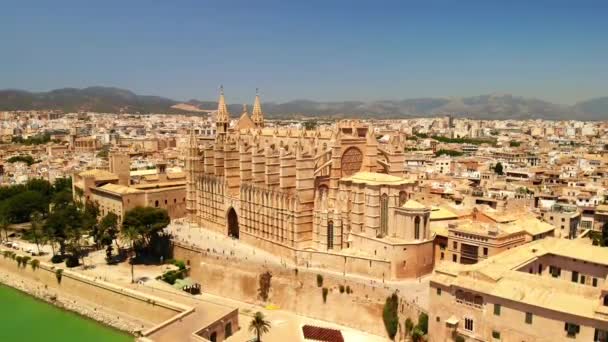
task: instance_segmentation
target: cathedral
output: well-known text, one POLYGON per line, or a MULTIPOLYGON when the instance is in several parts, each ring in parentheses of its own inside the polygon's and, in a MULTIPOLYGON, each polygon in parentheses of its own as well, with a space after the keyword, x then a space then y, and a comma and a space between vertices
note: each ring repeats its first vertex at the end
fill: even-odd
POLYGON ((340 272, 359 274, 387 280, 417 277, 431 272, 433 268, 433 236, 429 228, 430 209, 411 199, 417 181, 404 178, 404 143, 397 134, 384 144, 379 142, 371 126, 355 120, 340 121, 330 129, 311 130, 265 126, 260 97, 256 95, 251 115, 246 108, 239 118, 232 124, 222 88, 216 115, 216 138, 211 142, 200 139, 191 132, 186 161, 187 184, 186 205, 188 219, 204 229, 210 229, 243 241, 302 266, 318 267, 340 272))

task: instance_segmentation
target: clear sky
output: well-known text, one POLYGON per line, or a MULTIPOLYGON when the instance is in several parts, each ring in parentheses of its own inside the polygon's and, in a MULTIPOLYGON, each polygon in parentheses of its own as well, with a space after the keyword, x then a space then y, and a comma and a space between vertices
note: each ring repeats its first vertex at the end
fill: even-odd
POLYGON ((161 95, 177 99, 216 99, 220 83, 224 85, 228 102, 251 102, 258 86, 265 101, 308 99, 324 101, 394 99, 475 95, 493 93, 509 93, 567 104, 597 96, 608 96, 608 1, 566 0, 520 0, 386 1, 288 0, 208 1, 153 0, 55 1, 0 0, 0 88, 15 88, 40 91, 63 87, 114 86, 129 89, 141 94, 161 95))

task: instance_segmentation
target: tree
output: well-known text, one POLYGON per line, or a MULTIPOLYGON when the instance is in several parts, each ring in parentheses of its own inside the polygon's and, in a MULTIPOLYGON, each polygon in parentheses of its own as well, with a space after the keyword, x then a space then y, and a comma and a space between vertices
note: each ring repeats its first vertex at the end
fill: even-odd
MULTIPOLYGON (((4 206, 0 207, 0 229, 4 232, 5 236, 5 238, 8 242, 8 232, 10 225, 10 221, 4 210, 4 206)), ((0 236, 0 241, 1 239, 1 234, 0 236)))
POLYGON ((271 326, 270 322, 266 320, 264 314, 259 311, 255 313, 253 318, 249 326, 249 331, 255 332, 256 336, 256 341, 261 342, 261 336, 266 333, 268 333, 271 326))
POLYGON ((316 120, 308 120, 304 121, 303 125, 306 130, 314 130, 317 126, 318 125, 316 120))
POLYGON ((65 177, 61 178, 56 178, 53 184, 53 191, 54 193, 58 193, 62 191, 67 191, 71 193, 72 189, 72 179, 69 177, 65 177))
POLYGON ((494 167, 494 172, 499 175, 503 175, 503 166, 501 162, 498 162, 494 167))
POLYGON ((42 220, 43 218, 41 213, 35 210, 30 216, 30 222, 31 226, 30 231, 35 243, 37 246, 38 254, 40 254, 40 243, 43 243, 45 234, 44 233, 42 220))
POLYGON ((412 331, 414 327, 414 325, 411 319, 408 317, 405 322, 405 331, 406 335, 409 335, 412 331))
POLYGON ((16 196, 11 197, 4 202, 6 215, 8 216, 11 223, 21 223, 28 222, 32 212, 37 211, 44 214, 44 213, 48 212, 48 201, 41 193, 30 190, 26 191, 15 195, 16 196))
POLYGON ((398 304, 399 300, 397 294, 393 293, 392 295, 386 298, 385 304, 383 310, 383 319, 386 330, 388 335, 391 340, 393 340, 397 332, 398 324, 398 304))
POLYGON ((131 265, 131 280, 134 284, 134 271, 135 255, 136 257, 135 250, 135 243, 139 240, 140 236, 139 231, 138 233, 137 227, 130 225, 125 225, 123 220, 123 228, 121 232, 122 238, 129 243, 131 247, 130 250, 130 256, 129 261, 131 265))
POLYGON ((603 225, 602 230, 602 242, 603 242, 602 246, 608 246, 608 222, 607 222, 603 225))
POLYGON ((119 251, 119 247, 117 239, 118 232, 118 216, 112 212, 108 212, 101 220, 97 226, 95 241, 102 245, 106 246, 106 258, 109 263, 112 258, 112 243, 116 241, 117 248, 119 251))
POLYGON ((427 334, 428 332, 428 315, 422 311, 419 315, 417 328, 418 327, 423 333, 423 335, 427 334))
POLYGON ((158 236, 161 231, 170 223, 169 215, 165 209, 150 207, 136 207, 126 212, 123 221, 123 229, 127 229, 134 230, 135 235, 139 237, 136 241, 141 241, 145 247, 148 247, 153 236, 158 236))
POLYGON ((421 327, 415 326, 412 332, 412 339, 414 342, 418 342, 424 340, 422 339, 425 334, 424 333, 420 328, 421 327))

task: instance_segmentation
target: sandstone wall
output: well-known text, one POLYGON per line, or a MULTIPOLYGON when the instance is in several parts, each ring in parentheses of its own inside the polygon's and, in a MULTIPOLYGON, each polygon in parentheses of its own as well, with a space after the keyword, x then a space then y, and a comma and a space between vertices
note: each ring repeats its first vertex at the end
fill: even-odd
MULTIPOLYGON (((220 256, 188 247, 175 245, 174 257, 190 263, 190 277, 202 284, 202 291, 246 302, 258 304, 272 304, 284 309, 309 317, 333 322, 360 330, 383 336, 386 334, 382 318, 382 311, 385 300, 393 291, 377 282, 373 286, 364 282, 349 281, 338 274, 323 274, 323 286, 329 289, 326 304, 322 300, 322 288, 317 286, 317 273, 301 267, 296 274, 295 269, 276 266, 264 266, 226 256, 220 256), (272 273, 271 289, 268 302, 264 303, 258 298, 258 276, 267 270, 272 273), (339 285, 348 286, 353 290, 352 294, 340 293, 339 285)), ((403 300, 400 308, 401 324, 409 316, 416 323, 419 309, 413 304, 403 300)))
POLYGON ((0 267, 10 272, 15 273, 44 287, 48 290, 54 290, 66 293, 72 296, 82 298, 89 302, 124 314, 154 324, 160 323, 188 308, 159 298, 146 295, 69 271, 64 269, 60 284, 55 273, 56 267, 40 263, 39 269, 33 270, 29 264, 25 267, 18 268, 16 261, 9 258, 0 257, 0 267))

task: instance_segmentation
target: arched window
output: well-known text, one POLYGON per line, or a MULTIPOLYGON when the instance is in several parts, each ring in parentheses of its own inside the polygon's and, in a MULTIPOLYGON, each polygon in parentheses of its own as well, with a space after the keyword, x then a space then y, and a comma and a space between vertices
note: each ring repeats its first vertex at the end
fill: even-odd
POLYGON ((603 300, 603 304, 604 306, 608 306, 608 295, 607 295, 605 296, 604 296, 603 300))
POLYGON ((159 206, 159 202, 157 199, 155 202, 155 207, 158 207, 159 206))
POLYGON ((420 217, 418 216, 416 216, 414 220, 414 238, 416 239, 420 239, 420 217))
POLYGON ((333 236, 334 238, 333 229, 333 221, 328 221, 327 228, 327 249, 333 249, 333 236))
POLYGON ((388 195, 386 194, 382 194, 381 199, 381 219, 380 232, 380 236, 383 237, 387 235, 388 231, 388 195))

